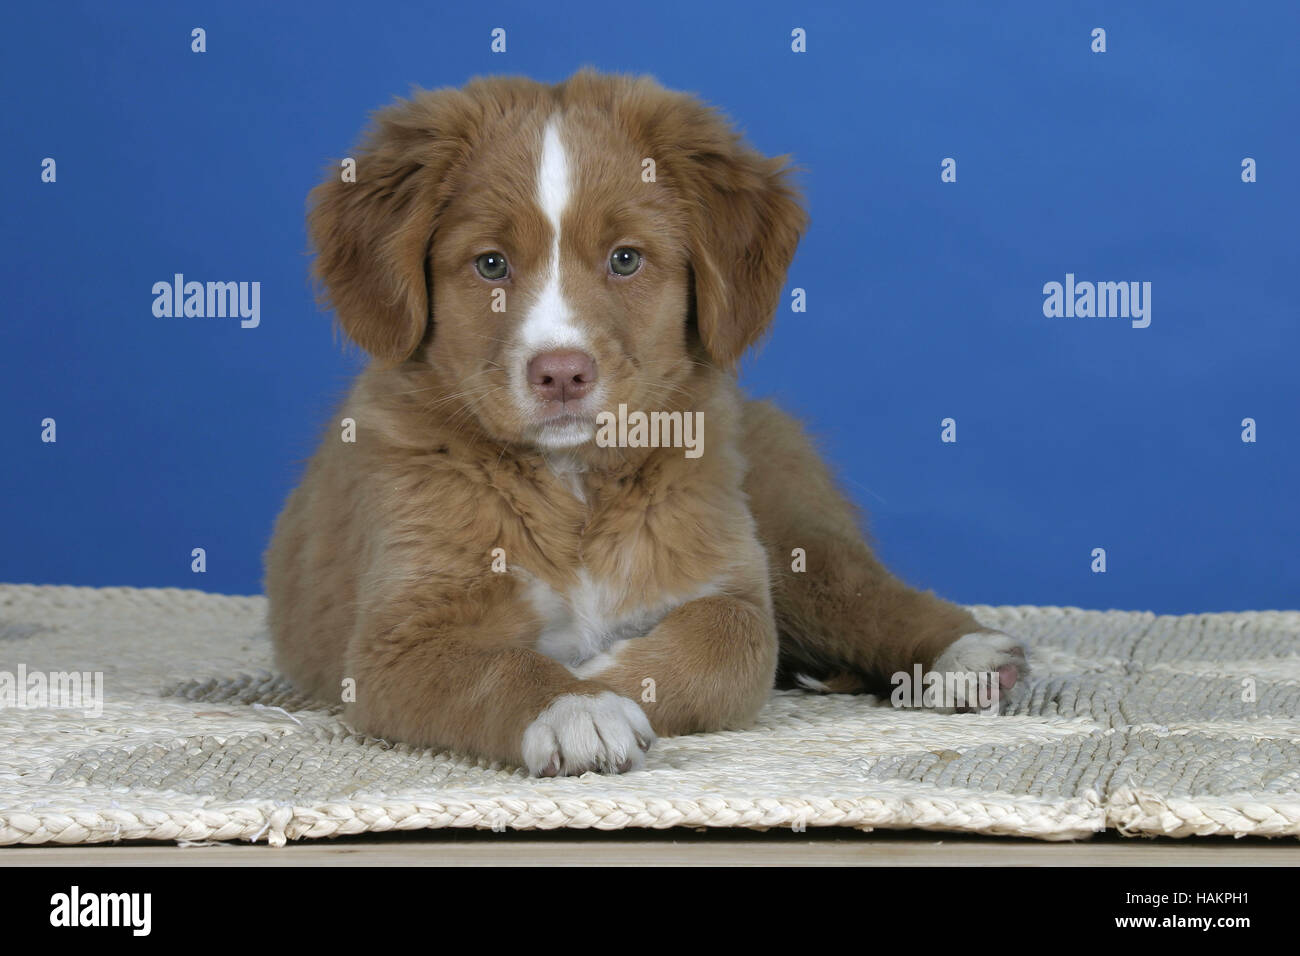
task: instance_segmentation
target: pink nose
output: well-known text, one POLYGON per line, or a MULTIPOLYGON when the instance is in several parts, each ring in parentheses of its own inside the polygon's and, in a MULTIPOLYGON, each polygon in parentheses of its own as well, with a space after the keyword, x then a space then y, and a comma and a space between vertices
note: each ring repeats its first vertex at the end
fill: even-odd
POLYGON ((527 365, 527 379, 535 394, 545 401, 558 401, 577 400, 589 393, 598 378, 594 358, 581 351, 570 349, 546 352, 533 357, 527 365))

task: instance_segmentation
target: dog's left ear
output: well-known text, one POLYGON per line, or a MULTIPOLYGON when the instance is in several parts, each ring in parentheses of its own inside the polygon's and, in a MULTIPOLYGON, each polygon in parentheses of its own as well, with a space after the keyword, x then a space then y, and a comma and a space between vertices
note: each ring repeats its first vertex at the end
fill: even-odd
POLYGON ((767 158, 745 143, 726 118, 691 96, 668 93, 675 103, 661 114, 656 137, 663 158, 658 167, 686 201, 689 254, 694 278, 695 309, 701 342, 714 361, 731 368, 747 348, 754 344, 771 324, 796 247, 808 221, 786 157, 767 158))

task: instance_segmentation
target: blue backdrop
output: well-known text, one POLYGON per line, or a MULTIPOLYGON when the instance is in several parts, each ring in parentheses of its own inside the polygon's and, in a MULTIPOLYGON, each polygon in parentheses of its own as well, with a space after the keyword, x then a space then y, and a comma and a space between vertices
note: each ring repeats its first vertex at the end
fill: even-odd
POLYGON ((648 73, 724 107, 764 152, 794 154, 813 220, 788 283, 807 291, 807 312, 792 313, 788 294, 773 335, 743 370, 752 393, 776 397, 809 421, 850 492, 868 511, 881 555, 906 579, 964 602, 1069 604, 1176 612, 1300 606, 1296 242, 1300 7, 1293 3, 1045 4, 860 4, 816 12, 803 3, 377 4, 320 0, 290 12, 265 3, 11 5, 2 17, 4 97, 3 374, 0 378, 0 581, 193 587, 236 594, 260 591, 261 556, 274 520, 336 399, 363 359, 342 347, 312 300, 303 219, 305 197, 327 162, 348 154, 369 111, 416 86, 459 85, 475 74, 512 72, 554 82, 580 66, 648 73), (194 279, 261 282, 260 326, 246 329, 237 320, 154 317, 152 286, 178 272, 194 279), (1044 316, 1044 284, 1076 280, 1151 282, 1151 321, 1044 316), (192 548, 207 549, 207 573, 191 572, 192 548), (490 52, 492 28, 506 28, 506 53, 490 52), (806 29, 807 52, 791 51, 793 28, 806 29), (955 419, 957 442, 941 442, 942 419, 955 419), (194 27, 206 30, 206 53, 191 52, 194 27), (943 159, 955 159, 957 182, 940 181, 943 159), (1242 182, 1244 158, 1256 160, 1258 182, 1242 182), (1243 418, 1256 420, 1257 442, 1242 442, 1243 418), (42 442, 42 420, 56 420, 57 442, 42 442), (42 182, 43 159, 55 159, 56 181, 42 182), (1094 572, 1094 548, 1106 549, 1106 573, 1094 572), (1093 52, 1096 27, 1105 29, 1106 52, 1093 52))

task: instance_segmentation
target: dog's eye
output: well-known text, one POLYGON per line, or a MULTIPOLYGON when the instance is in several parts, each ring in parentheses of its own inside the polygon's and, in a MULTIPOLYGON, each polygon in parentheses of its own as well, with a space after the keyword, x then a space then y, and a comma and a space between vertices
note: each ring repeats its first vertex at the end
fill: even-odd
POLYGON ((508 265, 505 256, 498 252, 488 252, 477 257, 475 261, 476 270, 483 278, 493 281, 505 278, 508 273, 508 265))
POLYGON ((639 252, 629 247, 618 247, 612 254, 610 258, 610 268, 613 273, 620 276, 630 276, 638 271, 642 262, 642 258, 639 252))

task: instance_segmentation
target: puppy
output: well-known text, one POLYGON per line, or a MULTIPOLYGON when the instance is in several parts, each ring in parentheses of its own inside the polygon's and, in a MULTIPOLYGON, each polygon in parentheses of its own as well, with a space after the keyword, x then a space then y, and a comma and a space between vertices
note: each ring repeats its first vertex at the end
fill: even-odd
POLYGON ((474 81, 463 89, 423 92, 382 110, 356 156, 355 182, 333 170, 311 196, 309 224, 317 277, 346 334, 373 357, 339 411, 351 431, 332 425, 278 520, 267 556, 268 619, 279 667, 307 692, 345 703, 348 722, 368 734, 524 766, 534 776, 624 772, 641 766, 654 737, 747 727, 777 685, 841 691, 886 688, 891 674, 913 668, 996 674, 1004 691, 1025 672, 1017 641, 982 628, 965 610, 900 583, 876 560, 858 528, 858 518, 797 423, 772 405, 745 399, 735 382, 734 365, 770 324, 806 217, 784 161, 758 155, 714 109, 654 82, 585 71, 556 86, 510 77, 474 81), (609 426, 614 411, 658 415, 655 434, 609 426), (677 422, 698 425, 691 449, 668 441, 677 422))

